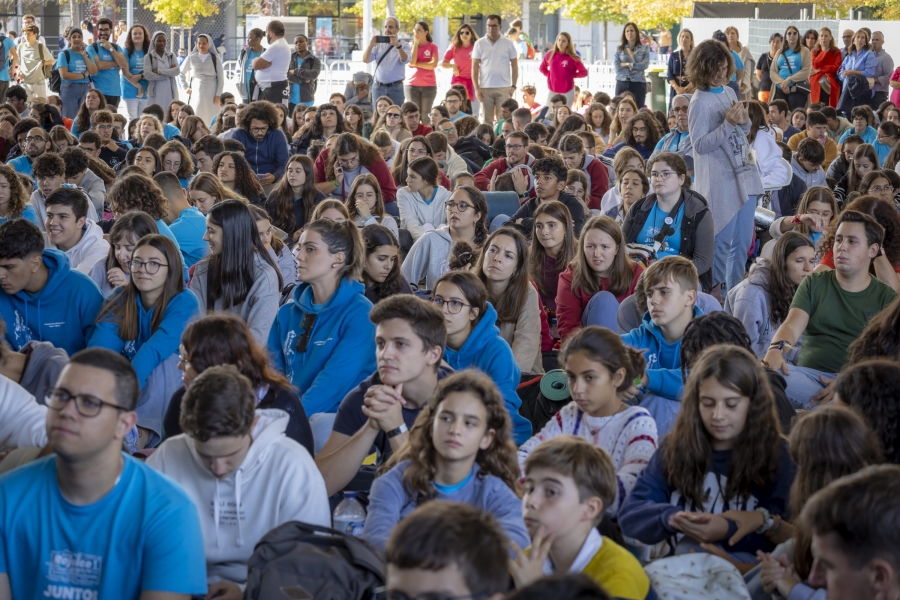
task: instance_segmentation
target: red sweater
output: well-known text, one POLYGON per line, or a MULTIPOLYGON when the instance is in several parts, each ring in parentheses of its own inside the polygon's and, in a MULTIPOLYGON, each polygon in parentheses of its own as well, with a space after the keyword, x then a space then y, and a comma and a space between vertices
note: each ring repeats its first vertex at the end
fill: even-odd
POLYGON ((842 64, 841 52, 835 49, 829 52, 820 51, 812 57, 812 67, 821 71, 810 78, 810 102, 819 102, 821 93, 821 82, 823 78, 823 74, 829 81, 831 85, 831 91, 829 95, 829 105, 836 108, 840 94, 841 84, 837 78, 837 74, 842 64))
MULTIPOLYGON (((494 160, 485 166, 478 172, 474 174, 475 183, 477 188, 483 191, 489 191, 490 183, 495 172, 499 175, 507 172, 509 168, 506 157, 502 157, 494 160)), ((529 154, 525 161, 529 165, 533 165, 535 159, 529 154)), ((529 181, 529 191, 533 190, 533 182, 529 181)))
POLYGON ((552 52, 545 55, 540 66, 540 72, 548 78, 548 86, 551 92, 564 94, 574 89, 574 79, 587 77, 588 72, 580 58, 574 58, 570 55, 558 52, 552 52))
POLYGON ((419 123, 417 127, 412 133, 413 136, 424 136, 433 132, 433 128, 423 123, 419 123))
MULTIPOLYGON (((396 194, 397 188, 390 171, 384 159, 379 155, 374 163, 367 165, 363 165, 379 182, 385 203, 394 202, 396 198, 396 194)), ((325 170, 328 159, 330 148, 324 148, 314 163, 315 180, 317 184, 326 181, 325 174, 325 170)), ((351 184, 350 182, 346 182, 344 194, 348 192, 351 184)), ((347 199, 342 197, 343 201, 347 199)))
POLYGON ((600 210, 602 199, 609 189, 609 173, 604 163, 592 156, 586 167, 582 166, 589 178, 590 184, 588 203, 590 209, 600 210))
MULTIPOLYGON (((565 271, 560 274, 556 300, 557 308, 556 313, 558 334, 563 341, 582 326, 582 313, 593 296, 580 289, 572 290, 572 281, 573 275, 571 265, 565 271)), ((632 263, 633 279, 626 292, 615 297, 620 303, 626 298, 633 294, 639 278, 643 270, 643 266, 636 262, 632 263)), ((601 278, 601 291, 607 290, 608 282, 606 278, 601 278)))

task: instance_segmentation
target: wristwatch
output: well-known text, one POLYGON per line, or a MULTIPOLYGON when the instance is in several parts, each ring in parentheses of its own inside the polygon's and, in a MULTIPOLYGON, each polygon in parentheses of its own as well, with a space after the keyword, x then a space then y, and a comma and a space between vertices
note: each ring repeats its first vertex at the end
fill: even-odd
POLYGON ((519 198, 527 198, 528 196, 528 192, 526 189, 526 191, 519 194, 518 195, 519 198))
POLYGON ((407 425, 404 423, 397 427, 385 433, 389 440, 404 433, 408 432, 407 425))
POLYGON ((766 508, 762 507, 757 507, 756 512, 759 512, 763 517, 763 524, 757 529, 755 533, 760 534, 764 534, 770 529, 771 529, 774 523, 774 519, 766 508))

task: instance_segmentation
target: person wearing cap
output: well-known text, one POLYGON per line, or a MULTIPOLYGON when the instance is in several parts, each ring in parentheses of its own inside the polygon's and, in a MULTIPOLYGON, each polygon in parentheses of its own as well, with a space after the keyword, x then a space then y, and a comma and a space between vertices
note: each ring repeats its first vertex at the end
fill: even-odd
POLYGON ((306 35, 300 34, 294 38, 295 49, 291 56, 288 72, 288 80, 291 84, 289 114, 293 114, 294 107, 299 104, 310 106, 314 105, 318 78, 322 68, 321 61, 309 51, 309 40, 306 35))
POLYGON ((356 91, 356 95, 348 98, 346 104, 348 106, 353 105, 357 105, 369 116, 373 111, 373 100, 369 84, 369 79, 366 73, 362 72, 358 72, 353 75, 352 82, 356 91))

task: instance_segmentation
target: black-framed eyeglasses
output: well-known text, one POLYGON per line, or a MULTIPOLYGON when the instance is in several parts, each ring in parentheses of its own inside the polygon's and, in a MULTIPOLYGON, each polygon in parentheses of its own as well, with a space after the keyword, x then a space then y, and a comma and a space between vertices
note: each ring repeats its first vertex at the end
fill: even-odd
POLYGON ((299 336, 295 347, 298 352, 306 352, 312 331, 318 316, 316 313, 307 313, 304 317, 301 323, 301 327, 305 332, 299 336))
POLYGON ((470 305, 457 300, 445 300, 439 297, 433 297, 431 301, 440 311, 446 305, 450 314, 458 314, 462 308, 470 305))
POLYGON ((455 211, 459 213, 463 213, 467 211, 472 205, 465 202, 455 202, 449 201, 445 203, 446 209, 450 211, 455 211))
POLYGON ((128 411, 129 409, 105 401, 95 396, 88 394, 82 394, 74 395, 62 388, 50 389, 45 398, 46 406, 53 410, 60 411, 65 408, 69 401, 75 400, 76 410, 80 416, 87 418, 92 418, 97 416, 105 405, 117 410, 128 411))
POLYGON ((43 142, 47 142, 48 140, 47 139, 42 137, 43 136, 30 136, 32 137, 27 137, 23 140, 26 144, 35 142, 39 141, 43 142))
POLYGON ((168 265, 154 260, 148 261, 142 261, 138 259, 132 259, 128 268, 133 272, 139 272, 143 266, 146 272, 151 275, 158 273, 160 268, 164 266, 168 267, 168 265))
POLYGON ((252 133, 257 134, 263 134, 267 132, 269 128, 267 126, 263 127, 252 127, 250 128, 252 133))

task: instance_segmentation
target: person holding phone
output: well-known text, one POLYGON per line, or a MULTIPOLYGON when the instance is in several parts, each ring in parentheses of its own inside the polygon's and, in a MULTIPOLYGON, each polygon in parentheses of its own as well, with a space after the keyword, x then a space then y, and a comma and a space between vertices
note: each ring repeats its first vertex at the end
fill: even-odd
POLYGON ((400 25, 399 20, 392 16, 385 19, 384 30, 384 35, 374 35, 363 54, 363 61, 367 63, 375 61, 376 65, 374 74, 373 97, 387 96, 398 106, 404 104, 404 96, 403 83, 405 76, 405 65, 410 62, 411 54, 408 43, 399 41, 398 36, 400 25))

